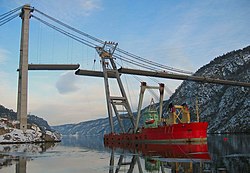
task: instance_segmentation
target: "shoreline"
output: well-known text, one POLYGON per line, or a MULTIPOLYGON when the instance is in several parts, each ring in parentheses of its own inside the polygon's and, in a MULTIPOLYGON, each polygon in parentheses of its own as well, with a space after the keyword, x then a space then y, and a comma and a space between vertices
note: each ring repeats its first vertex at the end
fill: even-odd
POLYGON ((33 144, 48 143, 58 143, 62 141, 60 140, 56 140, 54 141, 34 141, 20 142, 0 142, 0 145, 11 144, 33 144))

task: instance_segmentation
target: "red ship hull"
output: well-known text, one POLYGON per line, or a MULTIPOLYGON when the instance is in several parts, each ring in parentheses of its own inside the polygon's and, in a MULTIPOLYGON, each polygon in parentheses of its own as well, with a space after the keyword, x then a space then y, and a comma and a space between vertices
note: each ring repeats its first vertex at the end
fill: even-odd
POLYGON ((104 135, 104 142, 105 144, 114 143, 147 143, 169 143, 190 142, 202 142, 207 140, 207 131, 208 123, 206 122, 194 122, 190 123, 182 123, 169 125, 159 126, 156 128, 143 128, 137 133, 124 133, 116 134, 112 133, 104 135))

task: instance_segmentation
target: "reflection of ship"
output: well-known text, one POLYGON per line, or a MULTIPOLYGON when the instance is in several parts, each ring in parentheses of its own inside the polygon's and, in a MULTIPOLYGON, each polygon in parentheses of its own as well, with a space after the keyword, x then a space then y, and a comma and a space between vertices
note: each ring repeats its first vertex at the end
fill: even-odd
MULTIPOLYGON (((133 172, 136 164, 138 165, 138 169, 140 173, 144 172, 143 171, 140 157, 138 156, 141 155, 144 159, 144 164, 145 170, 150 171, 157 171, 166 172, 167 170, 171 171, 175 171, 180 172, 178 171, 191 172, 205 172, 207 169, 206 164, 210 163, 210 157, 208 153, 208 149, 207 144, 202 143, 198 144, 147 144, 131 145, 119 144, 115 144, 105 144, 106 147, 112 148, 112 154, 114 154, 114 150, 119 148, 120 149, 127 150, 134 154, 131 156, 130 161, 125 160, 126 151, 120 155, 119 160, 116 167, 116 173, 119 172, 122 166, 128 166, 128 172, 133 172)), ((111 155, 110 169, 110 173, 114 170, 114 156, 111 155)))
POLYGON ((105 147, 112 148, 118 148, 127 150, 131 152, 136 152, 141 154, 144 156, 151 156, 149 157, 155 156, 159 156, 163 158, 177 158, 182 159, 182 158, 186 159, 190 159, 194 160, 195 159, 200 160, 198 159, 205 160, 210 160, 210 155, 209 157, 207 143, 188 144, 184 143, 176 144, 142 144, 136 145, 138 144, 131 145, 127 145, 122 143, 120 144, 115 143, 117 144, 105 144, 105 147))

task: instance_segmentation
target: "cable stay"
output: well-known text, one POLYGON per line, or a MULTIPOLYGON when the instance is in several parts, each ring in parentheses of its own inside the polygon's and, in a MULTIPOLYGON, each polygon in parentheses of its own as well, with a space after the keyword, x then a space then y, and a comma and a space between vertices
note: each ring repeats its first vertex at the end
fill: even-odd
MULTIPOLYGON (((173 93, 169 87, 165 85, 164 90, 164 91, 170 95, 170 97, 173 93)), ((154 78, 148 77, 147 75, 148 78, 158 84, 161 83, 161 82, 154 78)))

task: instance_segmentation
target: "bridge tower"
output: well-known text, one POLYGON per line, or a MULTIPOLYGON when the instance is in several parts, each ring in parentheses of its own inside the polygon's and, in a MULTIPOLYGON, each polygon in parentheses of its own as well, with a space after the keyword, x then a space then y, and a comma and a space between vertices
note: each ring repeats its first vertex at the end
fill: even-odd
POLYGON ((34 11, 30 8, 30 5, 24 5, 22 9, 22 14, 21 12, 20 16, 22 19, 21 39, 20 48, 20 59, 19 66, 18 85, 18 89, 17 108, 17 118, 20 122, 20 129, 22 130, 26 130, 27 128, 27 103, 28 83, 28 61, 29 33, 29 20, 31 16, 30 12, 34 11))

